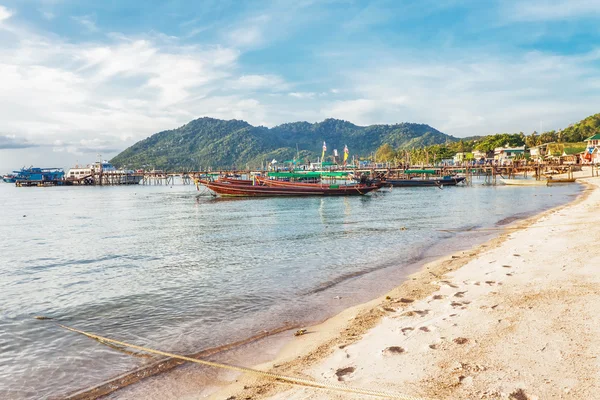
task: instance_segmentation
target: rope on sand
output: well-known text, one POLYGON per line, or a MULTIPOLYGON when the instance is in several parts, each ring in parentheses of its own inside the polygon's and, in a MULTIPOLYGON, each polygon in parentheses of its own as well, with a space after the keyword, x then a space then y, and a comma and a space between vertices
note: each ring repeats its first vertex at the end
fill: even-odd
MULTIPOLYGON (((177 359, 218 368, 247 373, 297 385, 319 389, 364 395, 381 398, 405 400, 427 400, 425 399, 407 395, 367 389, 355 388, 342 385, 315 381, 308 379, 292 377, 249 368, 203 360, 175 354, 149 348, 128 343, 87 332, 53 321, 57 326, 66 330, 83 335, 104 344, 111 344, 125 347, 148 353, 165 356, 171 358, 177 359)), ((40 320, 52 320, 52 318, 46 317, 34 317, 40 320)))

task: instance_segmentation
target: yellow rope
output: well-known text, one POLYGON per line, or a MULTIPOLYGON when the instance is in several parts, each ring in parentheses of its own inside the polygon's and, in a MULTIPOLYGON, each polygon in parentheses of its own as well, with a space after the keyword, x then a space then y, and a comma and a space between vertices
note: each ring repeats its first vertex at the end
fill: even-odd
MULTIPOLYGON (((426 399, 402 394, 398 394, 366 389, 348 387, 343 385, 330 383, 320 382, 307 379, 292 377, 254 369, 243 367, 202 360, 157 350, 136 345, 112 339, 90 333, 55 322, 56 325, 71 332, 77 333, 98 341, 110 343, 134 349, 148 353, 160 355, 167 357, 205 365, 213 367, 248 373, 290 383, 292 384, 327 390, 365 395, 382 398, 406 400, 426 400, 426 399)), ((38 319, 52 319, 47 317, 35 317, 38 319)))

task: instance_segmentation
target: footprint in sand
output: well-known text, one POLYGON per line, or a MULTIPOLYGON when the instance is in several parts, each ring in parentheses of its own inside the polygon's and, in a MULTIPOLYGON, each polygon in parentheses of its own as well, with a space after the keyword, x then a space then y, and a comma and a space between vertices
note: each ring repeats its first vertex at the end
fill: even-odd
POLYGON ((453 338, 453 342, 460 345, 465 344, 469 341, 469 339, 462 337, 458 337, 454 339, 453 338))
POLYGON ((418 329, 424 332, 431 332, 431 329, 425 326, 421 327, 418 329))
POLYGON ((409 332, 414 330, 414 328, 410 327, 404 327, 406 328, 402 328, 401 331, 404 334, 406 334, 406 332, 409 332))
POLYGON ((434 300, 440 300, 445 298, 447 296, 443 295, 435 295, 431 298, 434 300))
POLYGON ((455 284, 449 281, 443 280, 445 281, 441 281, 438 283, 445 285, 446 285, 452 288, 458 288, 460 287, 455 284))
POLYGON ((344 368, 338 369, 335 374, 338 378, 338 381, 343 381, 345 380, 345 376, 352 374, 355 370, 355 367, 346 367, 344 368))
POLYGON ((428 314, 430 310, 411 310, 413 311, 408 311, 400 315, 402 316, 406 316, 411 317, 417 315, 422 317, 428 314))
POLYGON ((461 298, 465 296, 463 295, 468 292, 467 291, 463 291, 461 292, 457 292, 454 294, 454 298, 455 297, 461 298))
POLYGON ((382 351, 383 354, 387 356, 401 354, 405 352, 405 349, 399 346, 390 346, 392 347, 388 347, 382 351))

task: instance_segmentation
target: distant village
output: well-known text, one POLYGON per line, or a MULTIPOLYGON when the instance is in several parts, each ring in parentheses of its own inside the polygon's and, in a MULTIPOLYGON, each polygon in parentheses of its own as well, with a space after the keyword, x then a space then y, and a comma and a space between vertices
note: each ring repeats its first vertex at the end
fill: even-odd
POLYGON ((585 140, 587 144, 584 150, 577 148, 566 148, 564 144, 553 142, 547 143, 532 147, 523 146, 517 147, 497 147, 493 151, 485 152, 476 150, 471 152, 457 152, 452 159, 443 159, 440 164, 447 165, 463 165, 464 163, 483 164, 508 165, 517 162, 549 162, 559 164, 571 164, 575 165, 596 164, 600 164, 600 134, 597 134, 585 140))

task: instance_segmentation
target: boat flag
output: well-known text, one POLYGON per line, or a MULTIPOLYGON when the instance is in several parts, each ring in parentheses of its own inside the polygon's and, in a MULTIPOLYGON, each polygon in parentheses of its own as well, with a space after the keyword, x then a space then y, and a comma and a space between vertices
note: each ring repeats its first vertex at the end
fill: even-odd
POLYGON ((343 160, 345 166, 346 163, 349 155, 349 151, 347 145, 345 145, 344 150, 344 156, 343 160))
POLYGON ((324 140, 323 145, 323 147, 321 159, 321 164, 324 161, 325 153, 327 149, 326 143, 324 140))

